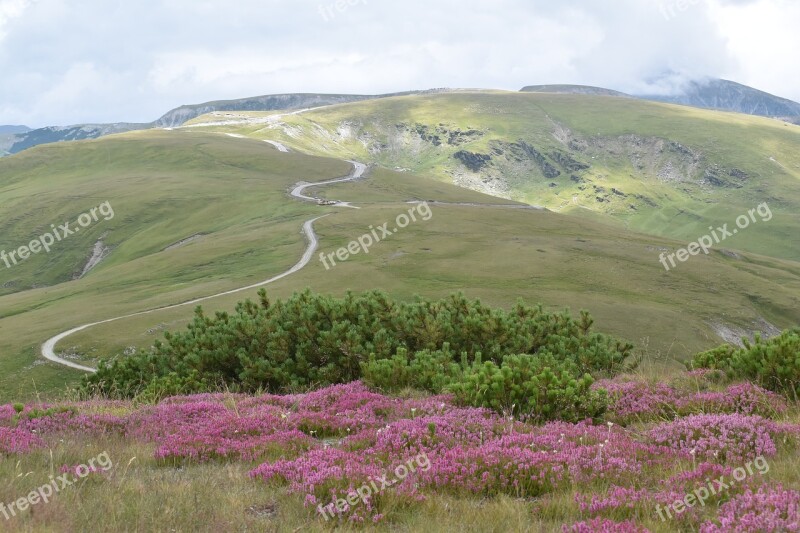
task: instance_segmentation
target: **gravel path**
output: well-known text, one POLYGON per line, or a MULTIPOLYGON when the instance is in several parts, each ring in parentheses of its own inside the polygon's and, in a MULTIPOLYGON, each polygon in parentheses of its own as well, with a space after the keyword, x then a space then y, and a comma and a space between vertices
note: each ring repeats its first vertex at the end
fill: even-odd
MULTIPOLYGON (((141 316, 157 312, 195 304, 211 299, 261 287, 286 277, 299 271, 309 263, 318 246, 318 238, 313 228, 313 223, 326 215, 307 220, 303 225, 302 231, 308 241, 308 245, 301 259, 290 269, 265 281, 212 295, 199 298, 173 305, 165 306, 82 325, 61 333, 47 340, 41 347, 41 353, 44 358, 67 367, 87 372, 94 372, 97 370, 57 356, 54 349, 59 342, 75 333, 82 331, 91 327, 133 317, 141 316)), ((355 180, 361 178, 366 170, 366 165, 352 161, 353 171, 347 177, 312 183, 300 183, 291 191, 291 195, 299 200, 312 201, 318 201, 318 199, 304 195, 303 191, 309 187, 315 187, 355 180)), ((346 202, 335 202, 332 206, 349 207, 355 207, 346 202)), ((279 143, 272 143, 279 151, 289 151, 286 147, 279 143)))

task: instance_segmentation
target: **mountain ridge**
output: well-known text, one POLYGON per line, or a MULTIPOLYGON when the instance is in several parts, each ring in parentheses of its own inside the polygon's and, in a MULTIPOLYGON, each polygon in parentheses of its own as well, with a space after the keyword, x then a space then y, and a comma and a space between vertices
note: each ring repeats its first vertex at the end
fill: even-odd
POLYGON ((32 129, 23 125, 0 125, 0 135, 5 134, 12 134, 27 133, 32 129))
MULTIPOLYGON (((442 92, 457 92, 464 89, 440 89, 414 90, 374 95, 306 93, 289 93, 266 95, 183 105, 170 110, 154 121, 147 123, 78 124, 67 126, 50 126, 31 130, 24 126, 0 126, 0 157, 17 153, 34 146, 56 142, 92 139, 115 133, 156 128, 178 127, 204 114, 222 111, 267 111, 292 110, 403 96, 432 94, 442 92), (21 128, 15 134, 13 128, 21 128)), ((681 93, 672 95, 640 94, 629 94, 612 89, 586 85, 554 84, 524 86, 519 92, 568 94, 617 97, 662 102, 701 108, 735 112, 778 119, 800 125, 800 103, 728 80, 710 79, 689 82, 681 93)))
MULTIPOLYGON (((0 128, 0 156, 14 154, 37 145, 68 141, 94 139, 111 134, 155 128, 177 127, 203 114, 220 111, 262 111, 291 110, 353 102, 381 98, 446 91, 450 89, 431 89, 372 95, 357 95, 310 93, 291 93, 255 96, 237 99, 210 101, 198 104, 183 105, 169 111, 154 121, 147 123, 78 124, 65 126, 50 126, 32 129, 23 126, 24 130, 3 132, 0 128)), ((12 128, 15 126, 4 126, 1 128, 12 128)))
POLYGON ((636 95, 638 98, 710 109, 739 112, 745 114, 775 118, 786 117, 800 117, 800 103, 751 87, 733 81, 722 79, 691 80, 684 88, 681 93, 674 95, 636 95))

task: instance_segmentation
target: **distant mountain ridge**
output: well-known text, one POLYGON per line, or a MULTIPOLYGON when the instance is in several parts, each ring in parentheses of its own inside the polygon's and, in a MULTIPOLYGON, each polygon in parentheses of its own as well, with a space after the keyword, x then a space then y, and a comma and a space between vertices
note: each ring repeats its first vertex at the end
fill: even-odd
MULTIPOLYGON (((92 139, 111 134, 150 128, 153 124, 121 123, 113 124, 89 124, 61 127, 57 126, 41 128, 15 135, 12 141, 7 148, 8 154, 13 154, 37 145, 57 142, 92 139)), ((4 148, 0 144, 0 151, 4 148)))
POLYGON ((731 81, 722 79, 710 79, 689 82, 680 94, 672 95, 635 95, 639 98, 704 108, 738 112, 746 114, 769 117, 800 117, 800 103, 731 81))
POLYGON ((689 81, 678 93, 666 95, 652 94, 629 94, 614 90, 599 87, 580 85, 536 85, 523 87, 520 92, 543 92, 561 94, 578 94, 625 97, 677 104, 710 109, 783 119, 796 123, 800 123, 800 103, 784 98, 728 80, 719 79, 689 81))
POLYGON ((300 109, 397 96, 447 91, 449 89, 432 89, 423 91, 412 91, 375 95, 354 95, 303 93, 268 95, 229 100, 214 101, 191 105, 184 105, 169 111, 153 122, 145 123, 82 124, 67 126, 51 126, 32 130, 24 126, 0 126, 0 156, 10 155, 41 144, 98 138, 106 135, 144 129, 167 127, 176 127, 204 114, 217 111, 267 111, 300 109), (7 127, 9 131, 2 130, 7 127))
POLYGON ((230 100, 215 101, 192 105, 181 106, 168 112, 153 123, 154 127, 175 127, 204 114, 217 111, 264 111, 300 109, 347 103, 366 100, 423 93, 429 91, 408 91, 404 92, 378 95, 356 95, 300 93, 269 95, 230 100))
POLYGON ((5 134, 14 134, 25 133, 32 130, 29 127, 21 125, 0 125, 0 135, 5 134))
MULTIPOLYGON (((0 157, 17 153, 37 145, 66 141, 92 139, 115 133, 153 128, 177 127, 204 114, 217 111, 273 111, 311 108, 398 96, 454 91, 458 89, 431 89, 375 95, 363 95, 296 93, 256 96, 239 99, 214 101, 198 104, 184 105, 169 111, 155 121, 148 123, 81 124, 69 126, 53 126, 32 130, 24 126, 0 126, 0 157)), ((670 103, 777 118, 800 125, 800 103, 764 92, 732 81, 720 79, 708 79, 689 82, 680 93, 671 95, 632 95, 611 89, 584 85, 555 84, 525 86, 520 92, 576 94, 633 98, 670 103)))
POLYGON ((551 85, 535 85, 523 87, 520 92, 540 92, 566 94, 581 94, 590 95, 626 97, 631 98, 632 96, 618 91, 594 86, 561 84, 555 84, 551 85))

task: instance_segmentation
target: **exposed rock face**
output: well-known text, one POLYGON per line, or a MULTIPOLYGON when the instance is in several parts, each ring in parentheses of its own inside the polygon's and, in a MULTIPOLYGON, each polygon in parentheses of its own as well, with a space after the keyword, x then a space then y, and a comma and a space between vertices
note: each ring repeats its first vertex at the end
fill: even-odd
POLYGON ((567 171, 574 172, 589 169, 590 165, 577 161, 567 153, 559 151, 552 152, 549 158, 526 141, 520 139, 516 142, 510 143, 495 140, 490 142, 491 154, 474 153, 463 150, 454 153, 453 157, 459 160, 469 169, 474 172, 478 172, 485 167, 494 159, 499 162, 509 162, 513 164, 523 164, 533 162, 540 170, 545 179, 554 179, 562 174, 551 162, 551 159, 567 171))
POLYGON ((734 188, 742 188, 745 180, 749 177, 748 174, 736 168, 728 170, 722 168, 718 165, 711 165, 706 169, 704 177, 705 182, 715 187, 734 188))
POLYGON ((418 136, 420 140, 431 144, 436 147, 441 146, 445 143, 451 146, 459 146, 468 143, 477 139, 484 135, 482 131, 475 129, 462 130, 455 127, 451 128, 442 123, 434 128, 427 125, 417 123, 412 126, 405 123, 399 123, 394 126, 401 133, 409 133, 418 136))
POLYGON ((111 249, 107 246, 106 246, 102 240, 98 240, 94 245, 91 256, 83 268, 80 274, 74 276, 73 279, 79 279, 83 277, 111 253, 111 249))
POLYGON ((533 146, 523 140, 519 140, 514 143, 506 143, 498 142, 492 146, 505 153, 508 158, 517 162, 521 162, 532 161, 536 163, 545 177, 551 179, 559 176, 562 173, 554 167, 547 159, 545 155, 540 152, 533 146))
POLYGON ((491 156, 484 154, 474 153, 462 150, 455 153, 453 156, 460 161, 470 170, 474 172, 478 172, 488 164, 491 160, 491 156))
POLYGON ((550 154, 550 157, 566 170, 572 172, 576 172, 589 169, 590 165, 577 161, 568 154, 560 151, 555 151, 550 154))

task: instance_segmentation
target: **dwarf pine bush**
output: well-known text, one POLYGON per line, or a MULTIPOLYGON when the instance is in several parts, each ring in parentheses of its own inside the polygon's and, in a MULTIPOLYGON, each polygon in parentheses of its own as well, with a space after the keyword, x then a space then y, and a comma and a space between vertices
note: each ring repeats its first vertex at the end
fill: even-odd
POLYGON ((800 328, 783 331, 781 335, 765 341, 757 334, 753 343, 744 338, 744 347, 740 349, 729 345, 724 345, 709 351, 696 354, 692 360, 686 365, 690 368, 703 368, 723 370, 730 379, 747 379, 771 391, 782 393, 793 399, 800 397, 800 328))
POLYGON ((480 359, 500 366, 508 355, 549 353, 555 360, 570 360, 579 376, 590 372, 609 377, 627 369, 633 345, 590 331, 593 322, 586 312, 577 321, 566 312, 554 313, 519 302, 509 310, 490 308, 459 293, 435 302, 419 298, 410 302, 398 302, 379 291, 346 295, 342 298, 314 294, 307 290, 282 301, 271 302, 263 289, 257 303, 248 300, 238 304, 234 313, 217 312, 212 318, 197 307, 194 319, 183 332, 169 333, 149 351, 102 361, 96 373, 82 379, 83 391, 127 398, 145 392, 147 397, 173 393, 203 392, 223 385, 232 390, 246 391, 265 390, 275 392, 299 390, 354 381, 365 376, 376 385, 403 384, 431 391, 440 390, 462 370, 480 359))
POLYGON ((536 422, 559 420, 575 422, 589 418, 597 418, 604 413, 607 406, 607 391, 591 389, 594 379, 588 374, 581 375, 577 364, 569 359, 560 359, 548 353, 538 355, 523 354, 507 356, 500 365, 490 361, 474 365, 465 372, 461 380, 449 386, 448 390, 454 393, 457 401, 462 404, 475 407, 486 407, 499 412, 511 413, 536 422))

